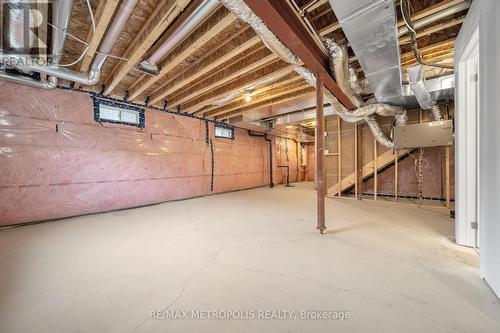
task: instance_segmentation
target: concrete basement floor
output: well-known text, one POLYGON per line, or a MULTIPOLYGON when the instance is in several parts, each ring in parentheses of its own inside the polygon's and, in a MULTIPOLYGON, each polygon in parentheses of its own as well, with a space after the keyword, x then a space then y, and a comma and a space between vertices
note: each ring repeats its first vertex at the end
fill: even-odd
POLYGON ((315 194, 311 183, 302 183, 292 188, 261 188, 162 204, 149 207, 67 219, 54 222, 0 231, 0 332, 278 332, 500 332, 500 303, 477 273, 478 258, 473 250, 452 243, 453 221, 446 216, 445 211, 353 200, 327 199, 327 224, 330 232, 321 236, 315 229, 315 194), (259 310, 289 310, 299 317, 302 310, 350 311, 350 320, 184 320, 150 319, 150 312, 164 310, 239 310, 259 316, 259 310))

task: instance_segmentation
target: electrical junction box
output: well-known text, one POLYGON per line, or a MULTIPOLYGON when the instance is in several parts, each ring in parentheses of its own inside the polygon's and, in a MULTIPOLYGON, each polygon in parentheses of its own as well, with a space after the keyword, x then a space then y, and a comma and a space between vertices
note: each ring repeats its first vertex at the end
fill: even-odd
POLYGON ((405 125, 407 126, 394 127, 394 149, 409 148, 431 147, 438 146, 448 146, 453 144, 453 124, 452 120, 444 120, 442 121, 437 121, 424 123, 405 125))

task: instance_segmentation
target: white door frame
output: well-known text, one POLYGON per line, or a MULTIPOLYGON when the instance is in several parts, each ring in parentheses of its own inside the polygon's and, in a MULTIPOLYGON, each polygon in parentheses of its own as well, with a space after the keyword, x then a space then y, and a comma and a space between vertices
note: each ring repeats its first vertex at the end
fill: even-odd
POLYGON ((480 225, 479 208, 479 171, 478 162, 479 142, 478 135, 479 113, 479 82, 478 78, 479 72, 479 26, 476 26, 455 57, 457 69, 455 87, 455 118, 456 140, 456 203, 455 226, 456 242, 461 245, 473 247, 479 247, 478 229, 474 229, 472 223, 474 222, 480 225))

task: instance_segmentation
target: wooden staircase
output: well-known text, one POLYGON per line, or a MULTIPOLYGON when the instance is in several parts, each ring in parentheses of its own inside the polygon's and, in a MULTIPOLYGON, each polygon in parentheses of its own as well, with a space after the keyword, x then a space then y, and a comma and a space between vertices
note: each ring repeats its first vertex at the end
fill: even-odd
MULTIPOLYGON (((342 192, 350 188, 355 185, 356 179, 356 174, 354 171, 353 173, 345 177, 338 183, 328 188, 327 196, 333 196, 338 195, 339 191, 342 192)), ((390 150, 378 156, 377 163, 377 172, 389 166, 395 162, 396 155, 394 154, 392 150, 390 150)), ((370 177, 374 174, 374 160, 363 166, 362 171, 362 179, 363 181, 370 177)), ((411 151, 407 149, 402 149, 397 151, 398 156, 398 160, 408 154, 411 151)))

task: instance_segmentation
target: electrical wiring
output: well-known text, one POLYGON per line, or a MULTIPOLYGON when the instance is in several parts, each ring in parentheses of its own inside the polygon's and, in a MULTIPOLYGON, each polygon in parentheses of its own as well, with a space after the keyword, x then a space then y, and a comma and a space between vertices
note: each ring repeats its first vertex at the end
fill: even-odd
POLYGON ((405 24, 408 29, 408 33, 411 39, 411 46, 415 56, 416 60, 421 64, 427 66, 442 68, 449 69, 454 69, 453 65, 440 64, 436 63, 432 63, 428 62, 423 59, 417 44, 417 34, 413 25, 409 12, 409 0, 400 0, 400 7, 403 20, 405 24))

